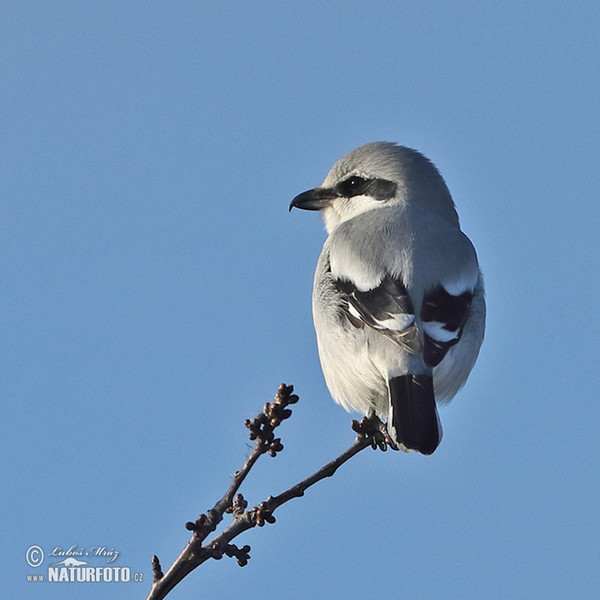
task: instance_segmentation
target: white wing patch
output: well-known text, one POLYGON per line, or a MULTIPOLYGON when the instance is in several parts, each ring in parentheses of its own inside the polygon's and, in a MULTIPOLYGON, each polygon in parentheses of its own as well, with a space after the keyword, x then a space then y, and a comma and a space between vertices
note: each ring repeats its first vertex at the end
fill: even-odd
POLYGON ((351 324, 355 327, 362 327, 366 325, 382 333, 403 347, 412 351, 417 352, 421 350, 421 343, 415 323, 415 311, 410 297, 405 287, 399 279, 393 279, 389 276, 385 276, 378 285, 363 292, 357 288, 355 283, 347 280, 334 279, 335 284, 344 302, 344 309, 351 324))
POLYGON ((479 273, 476 263, 473 268, 463 269, 458 277, 451 280, 447 280, 442 283, 442 287, 452 296, 459 296, 464 293, 467 292, 473 293, 478 281, 479 273))
POLYGON ((402 331, 408 328, 413 324, 415 320, 415 316, 411 314, 396 313, 392 315, 388 318, 383 320, 375 319, 376 321, 382 329, 387 329, 397 331, 402 331))
POLYGON ((445 286, 439 285, 425 292, 423 299, 420 313, 425 340, 424 349, 424 359, 426 364, 433 367, 437 366, 443 359, 450 348, 459 341, 470 313, 470 308, 473 295, 472 291, 464 290, 458 294, 451 294, 445 286))
POLYGON ((446 328, 446 323, 434 321, 430 321, 428 322, 423 322, 423 328, 424 332, 436 341, 445 343, 457 339, 459 336, 459 331, 451 331, 446 328))

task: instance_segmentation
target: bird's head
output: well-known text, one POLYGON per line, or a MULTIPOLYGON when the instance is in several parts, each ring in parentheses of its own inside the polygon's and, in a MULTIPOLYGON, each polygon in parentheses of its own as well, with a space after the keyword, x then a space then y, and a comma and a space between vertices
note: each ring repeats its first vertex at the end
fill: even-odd
POLYGON ((294 207, 302 209, 322 211, 327 231, 331 233, 339 224, 363 213, 383 207, 401 204, 416 204, 429 207, 443 217, 458 224, 458 218, 449 192, 441 176, 434 165, 417 151, 388 142, 373 142, 359 147, 344 156, 336 162, 321 185, 296 196, 290 204, 290 210, 294 207))

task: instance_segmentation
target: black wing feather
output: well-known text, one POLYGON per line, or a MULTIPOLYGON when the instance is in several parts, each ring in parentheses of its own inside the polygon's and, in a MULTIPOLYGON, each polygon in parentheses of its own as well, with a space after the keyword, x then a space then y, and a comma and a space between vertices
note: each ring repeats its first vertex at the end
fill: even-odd
POLYGON ((402 281, 386 276, 377 287, 367 291, 359 291, 354 284, 347 280, 335 280, 335 285, 346 303, 345 313, 348 319, 355 327, 361 327, 365 324, 381 332, 399 344, 415 352, 420 351, 420 342, 415 322, 415 312, 413 303, 402 281))
POLYGON ((467 291, 460 295, 452 295, 440 285, 427 292, 424 296, 421 311, 421 317, 425 331, 424 336, 424 359, 426 364, 432 367, 437 366, 449 351, 460 339, 469 316, 473 293, 467 291), (449 333, 442 336, 437 332, 437 338, 433 327, 427 326, 433 323, 440 324, 436 326, 449 333))

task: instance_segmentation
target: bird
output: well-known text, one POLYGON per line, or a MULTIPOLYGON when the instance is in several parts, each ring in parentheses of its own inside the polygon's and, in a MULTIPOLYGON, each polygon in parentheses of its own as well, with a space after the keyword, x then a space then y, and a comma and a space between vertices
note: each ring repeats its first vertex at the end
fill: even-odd
POLYGON ((325 381, 334 401, 348 410, 385 420, 388 437, 397 449, 429 455, 436 450, 443 435, 437 407, 450 401, 465 383, 477 359, 484 336, 486 313, 484 282, 474 246, 461 229, 455 205, 445 181, 435 165, 419 151, 391 142, 370 142, 351 151, 335 163, 321 185, 295 196, 288 207, 321 212, 328 236, 318 259, 313 284, 312 309, 319 356, 325 381))

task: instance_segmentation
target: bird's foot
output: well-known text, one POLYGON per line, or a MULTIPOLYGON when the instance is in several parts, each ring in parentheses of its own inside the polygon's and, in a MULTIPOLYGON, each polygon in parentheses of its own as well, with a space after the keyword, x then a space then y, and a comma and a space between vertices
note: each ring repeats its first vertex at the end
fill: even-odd
POLYGON ((379 449, 385 452, 389 446, 393 450, 398 450, 398 448, 388 433, 386 424, 381 421, 373 412, 367 416, 363 417, 360 421, 353 420, 351 424, 353 430, 358 434, 356 439, 365 439, 370 442, 373 449, 379 449))

